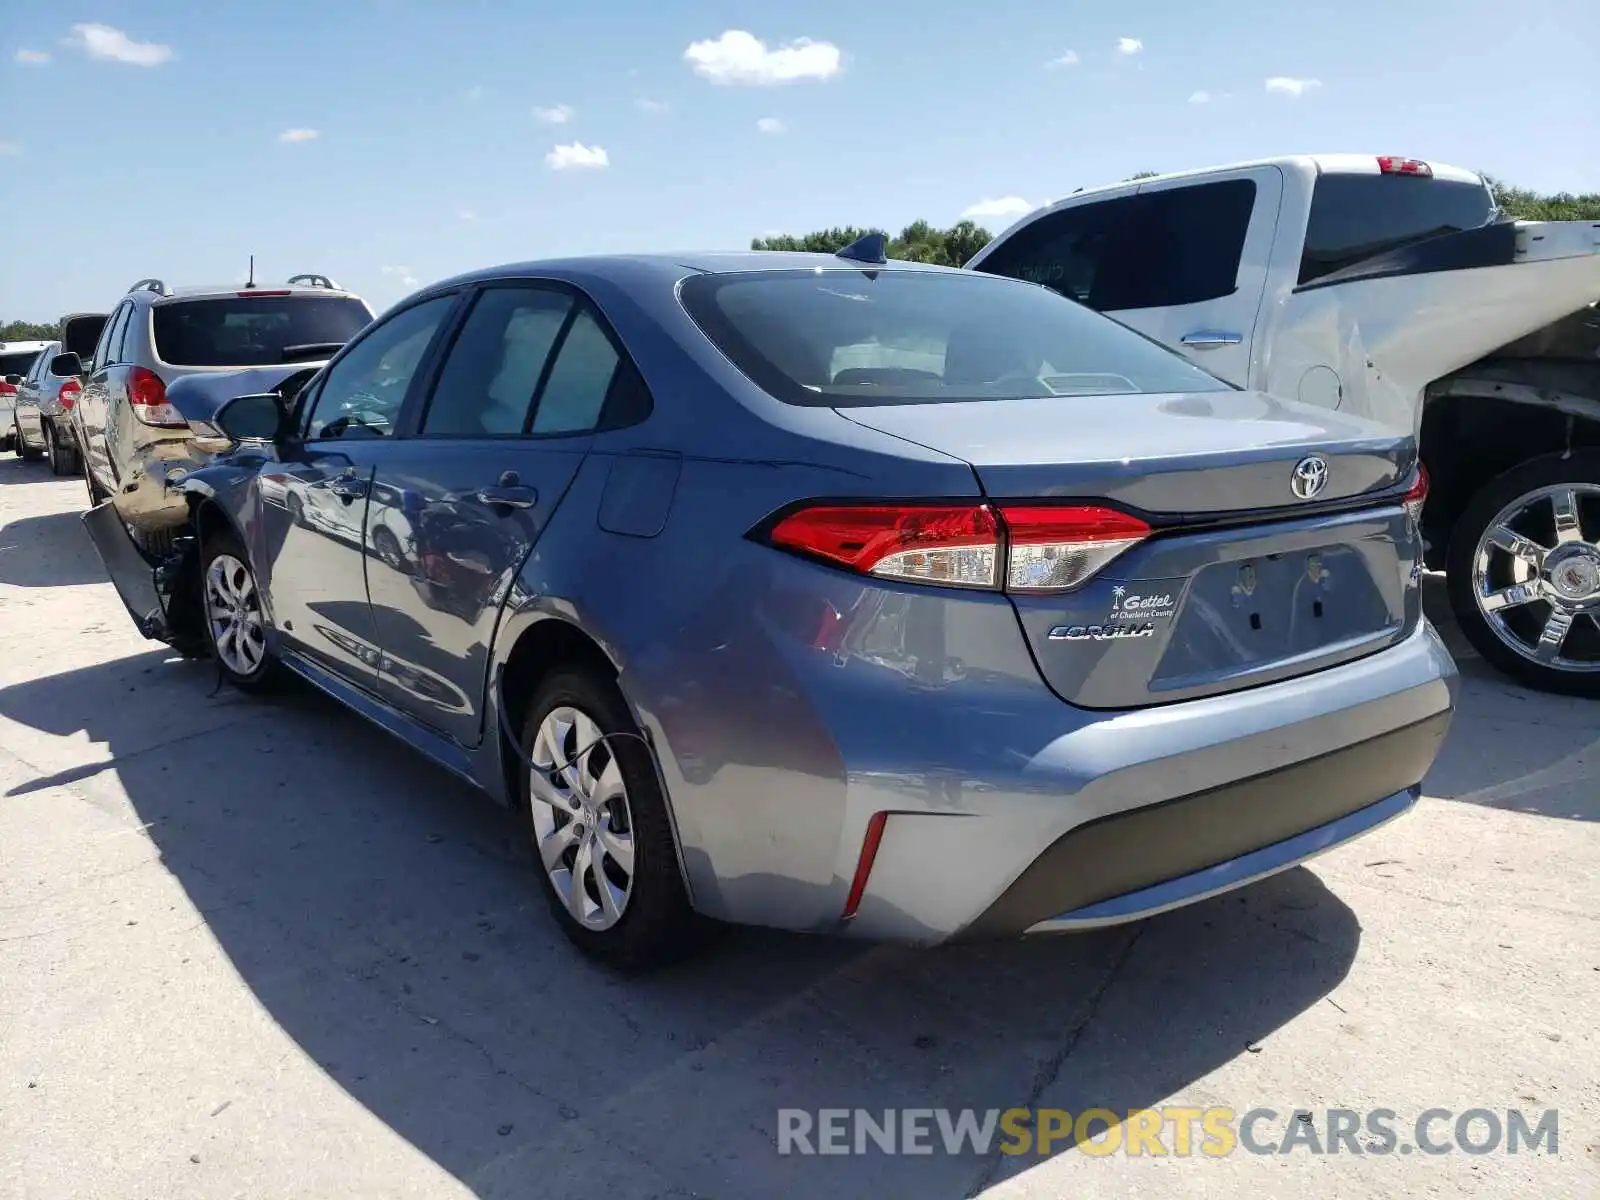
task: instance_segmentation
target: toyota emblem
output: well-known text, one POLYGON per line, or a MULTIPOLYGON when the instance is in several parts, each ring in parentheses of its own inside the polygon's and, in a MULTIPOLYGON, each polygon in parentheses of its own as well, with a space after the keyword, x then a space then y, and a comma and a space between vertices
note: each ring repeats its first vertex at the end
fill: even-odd
POLYGON ((1303 500, 1311 500, 1320 495, 1327 485, 1329 474, 1328 462, 1320 456, 1312 455, 1300 460, 1293 469, 1291 480, 1291 490, 1296 497, 1303 500))

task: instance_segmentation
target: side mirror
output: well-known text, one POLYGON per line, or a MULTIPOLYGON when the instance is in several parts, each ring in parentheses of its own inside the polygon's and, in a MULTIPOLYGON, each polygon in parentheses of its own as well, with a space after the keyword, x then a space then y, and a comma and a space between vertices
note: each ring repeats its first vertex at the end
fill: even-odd
POLYGON ((282 397, 276 393, 261 393, 238 396, 227 401, 217 409, 211 421, 235 442, 250 440, 276 440, 285 425, 286 411, 282 397))
POLYGON ((84 366, 80 357, 77 353, 69 351, 57 354, 51 359, 50 370, 53 375, 59 376, 79 376, 86 373, 84 366))
POLYGON ((3 377, 5 383, 14 387, 22 384, 24 377, 18 374, 8 374, 3 377))

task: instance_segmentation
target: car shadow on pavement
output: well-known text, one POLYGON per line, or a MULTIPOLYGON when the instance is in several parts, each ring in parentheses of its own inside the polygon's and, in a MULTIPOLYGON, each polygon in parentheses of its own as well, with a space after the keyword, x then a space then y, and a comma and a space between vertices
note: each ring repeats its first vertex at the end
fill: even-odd
POLYGON ((621 979, 581 959, 555 927, 511 815, 328 700, 298 687, 269 702, 214 688, 213 669, 156 651, 0 689, 0 717, 78 743, 71 760, 48 739, 30 743, 39 777, 11 794, 59 785, 118 810, 122 795, 242 980, 280 1028, 371 1113, 479 1195, 626 1196, 696 1194, 964 1197, 1039 1160, 987 1154, 816 1156, 778 1154, 779 1109, 1101 1107, 1122 1113, 1157 1103, 1246 1052, 1272 1053, 1271 1034, 1325 998, 1350 969, 1361 935, 1352 911, 1305 869, 1139 925, 1072 937, 923 950, 753 930, 729 930, 704 957, 647 978, 621 979), (99 770, 82 767, 82 734, 110 754, 99 770))
POLYGON ((0 584, 34 588, 100 583, 106 580, 105 570, 82 523, 82 513, 60 512, 5 521, 0 527, 0 584), (48 548, 48 553, 39 553, 41 547, 48 548))

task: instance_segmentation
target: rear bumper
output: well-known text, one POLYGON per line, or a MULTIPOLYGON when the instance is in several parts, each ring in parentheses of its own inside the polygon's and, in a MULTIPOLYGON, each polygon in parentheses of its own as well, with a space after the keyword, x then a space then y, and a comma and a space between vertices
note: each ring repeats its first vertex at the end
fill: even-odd
POLYGON ((1092 927, 1137 919, 1260 879, 1363 834, 1408 809, 1419 794, 1417 786, 1443 744, 1452 714, 1444 710, 1425 720, 1357 744, 1211 790, 1112 815, 1074 828, 1051 844, 965 932, 971 937, 1092 927))
POLYGON ((933 942, 1085 928, 1134 920, 1260 879, 1373 829, 1410 806, 1443 743, 1453 715, 1457 685, 1455 666, 1432 628, 1425 624, 1403 643, 1369 658, 1307 677, 1203 700, 1104 716, 1043 744, 1016 774, 967 779, 958 805, 934 796, 917 805, 902 790, 893 803, 863 780, 852 785, 835 878, 831 927, 850 936, 933 942), (857 916, 842 925, 838 919, 873 811, 890 811, 857 916))

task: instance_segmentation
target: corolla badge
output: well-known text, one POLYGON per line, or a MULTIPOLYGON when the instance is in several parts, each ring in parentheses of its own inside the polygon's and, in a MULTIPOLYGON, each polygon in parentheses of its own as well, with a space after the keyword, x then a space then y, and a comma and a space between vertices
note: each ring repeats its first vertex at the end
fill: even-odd
POLYGON ((1296 497, 1303 500, 1313 499, 1322 493, 1327 484, 1329 476, 1329 466, 1326 459, 1318 455, 1312 455, 1304 458, 1295 465, 1291 477, 1291 490, 1296 497))
POLYGON ((1048 635, 1050 640, 1093 640, 1097 641, 1118 639, 1152 637, 1156 631, 1152 623, 1136 624, 1119 624, 1065 625, 1052 628, 1048 635))

